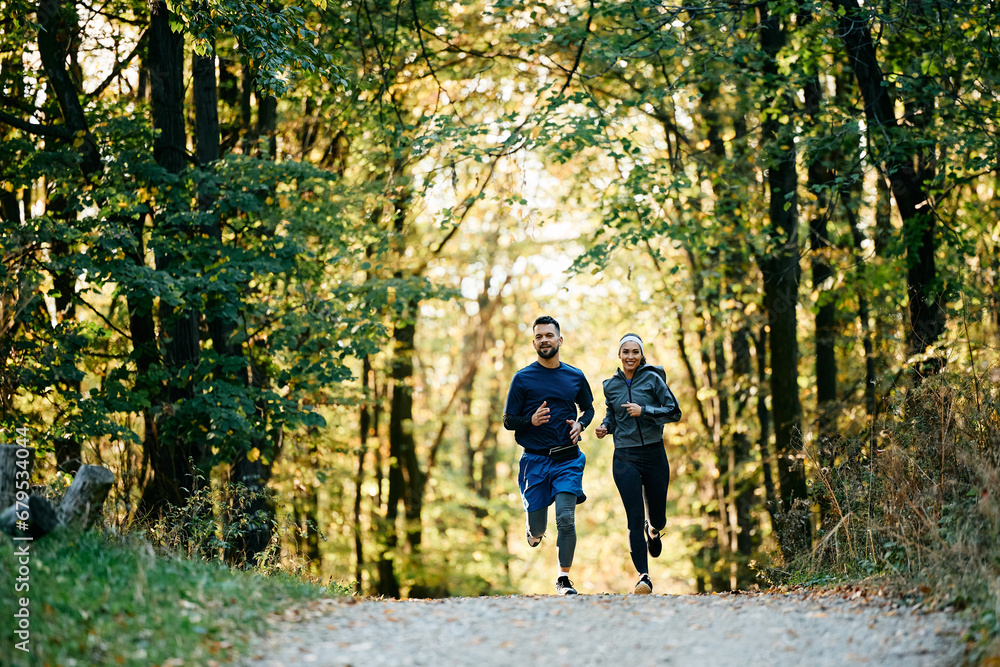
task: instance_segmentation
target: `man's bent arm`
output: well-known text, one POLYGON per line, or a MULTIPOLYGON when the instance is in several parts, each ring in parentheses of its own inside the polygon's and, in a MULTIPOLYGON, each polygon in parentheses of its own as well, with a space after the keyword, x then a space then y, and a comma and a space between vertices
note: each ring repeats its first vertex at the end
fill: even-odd
POLYGON ((522 415, 523 409, 523 392, 518 381, 518 377, 516 375, 509 389, 507 399, 505 403, 503 417, 503 425, 506 430, 512 431, 524 428, 531 425, 531 415, 522 415))
POLYGON ((531 415, 526 416, 504 413, 503 418, 503 422, 504 428, 511 431, 527 427, 531 425, 531 415))
POLYGON ((585 379, 584 379, 578 391, 575 401, 577 405, 582 410, 582 414, 577 421, 580 423, 584 430, 592 421, 595 415, 593 403, 593 395, 589 385, 585 379))

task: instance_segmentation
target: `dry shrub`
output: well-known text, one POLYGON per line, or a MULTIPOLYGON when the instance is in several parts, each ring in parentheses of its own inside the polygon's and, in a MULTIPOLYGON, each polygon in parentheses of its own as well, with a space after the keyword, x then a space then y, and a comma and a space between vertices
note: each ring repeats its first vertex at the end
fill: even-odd
POLYGON ((855 439, 840 441, 833 466, 818 469, 816 490, 823 506, 836 509, 827 514, 809 568, 835 569, 853 575, 887 575, 905 589, 918 590, 942 605, 972 609, 985 636, 997 636, 1000 610, 1000 383, 992 381, 990 373, 943 372, 889 398, 886 411, 875 420, 874 427, 855 439))
POLYGON ((262 502, 272 502, 272 492, 249 489, 241 484, 221 482, 210 485, 199 479, 201 485, 191 495, 183 507, 168 507, 158 520, 136 524, 153 546, 160 551, 194 559, 221 562, 266 574, 281 572, 311 578, 309 563, 293 553, 281 553, 282 537, 286 543, 293 543, 300 528, 284 517, 275 517, 259 509, 262 502), (240 539, 249 536, 256 537, 260 532, 266 536, 265 549, 249 558, 233 549, 240 539))

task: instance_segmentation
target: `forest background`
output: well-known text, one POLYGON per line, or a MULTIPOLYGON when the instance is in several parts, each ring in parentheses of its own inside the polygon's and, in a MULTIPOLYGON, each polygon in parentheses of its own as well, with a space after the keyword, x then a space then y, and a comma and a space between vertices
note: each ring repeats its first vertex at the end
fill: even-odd
MULTIPOLYGON (((563 359, 585 370, 603 416, 600 381, 615 372, 617 339, 628 330, 643 336, 651 363, 663 364, 686 417, 665 431, 672 472, 668 547, 653 569, 658 592, 705 591, 850 576, 898 575, 951 603, 981 607, 984 628, 996 632, 997 586, 1000 273, 997 178, 1000 59, 994 2, 809 0, 742 2, 385 2, 92 2, 0 0, 0 207, 3 253, 0 335, 0 422, 8 442, 26 427, 40 453, 35 479, 57 494, 81 462, 107 465, 117 478, 106 512, 106 531, 143 531, 155 543, 200 558, 311 574, 369 594, 431 596, 550 591, 553 559, 550 548, 527 549, 516 482, 517 445, 499 423, 512 373, 533 359, 529 324, 539 314, 553 314, 564 327, 563 359)), ((588 502, 579 508, 576 582, 585 591, 623 591, 632 585, 623 512, 610 473, 612 443, 586 434, 588 502)))

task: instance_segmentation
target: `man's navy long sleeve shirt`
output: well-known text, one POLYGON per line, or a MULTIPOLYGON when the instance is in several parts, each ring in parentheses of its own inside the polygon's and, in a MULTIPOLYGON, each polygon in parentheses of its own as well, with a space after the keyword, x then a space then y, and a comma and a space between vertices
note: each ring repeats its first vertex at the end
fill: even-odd
POLYGON ((594 417, 593 397, 588 381, 581 370, 565 363, 554 369, 547 368, 536 361, 517 372, 512 380, 504 410, 503 422, 506 429, 514 431, 516 442, 529 452, 573 444, 570 435, 570 425, 565 420, 579 421, 585 429, 594 417), (550 410, 548 423, 537 426, 531 425, 531 417, 544 401, 550 410), (582 414, 578 417, 578 407, 582 414))

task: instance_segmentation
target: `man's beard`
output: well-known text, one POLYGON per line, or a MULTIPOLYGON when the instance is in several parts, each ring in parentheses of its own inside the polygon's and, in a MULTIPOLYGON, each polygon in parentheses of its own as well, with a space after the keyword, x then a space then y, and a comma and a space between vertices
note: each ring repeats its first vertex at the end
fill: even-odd
POLYGON ((544 359, 551 359, 557 354, 559 350, 559 346, 551 346, 547 348, 540 348, 537 350, 538 356, 544 359))

